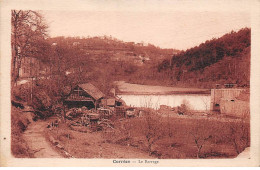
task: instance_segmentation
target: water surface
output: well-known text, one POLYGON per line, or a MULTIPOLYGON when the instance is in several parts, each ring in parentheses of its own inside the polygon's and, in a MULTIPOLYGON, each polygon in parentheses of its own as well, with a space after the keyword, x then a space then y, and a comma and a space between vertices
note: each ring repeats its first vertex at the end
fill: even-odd
POLYGON ((210 106, 210 95, 208 94, 181 94, 161 95, 141 95, 121 94, 117 96, 119 97, 125 101, 128 106, 141 107, 146 107, 156 109, 160 108, 160 105, 165 105, 173 107, 179 106, 182 104, 187 104, 193 110, 209 110, 210 106))

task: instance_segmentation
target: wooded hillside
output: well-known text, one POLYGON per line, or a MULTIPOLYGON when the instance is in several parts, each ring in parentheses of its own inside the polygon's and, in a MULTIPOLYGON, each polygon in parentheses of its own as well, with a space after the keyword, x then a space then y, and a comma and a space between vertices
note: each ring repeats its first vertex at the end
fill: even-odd
POLYGON ((250 80, 250 61, 251 29, 245 28, 237 32, 231 32, 217 39, 213 39, 199 45, 195 47, 179 53, 173 56, 171 60, 165 60, 157 66, 159 72, 163 74, 166 79, 170 79, 173 83, 200 85, 202 84, 210 87, 217 83, 235 83, 241 86, 249 86, 250 80))
POLYGON ((212 88, 216 84, 235 83, 241 86, 249 86, 250 76, 250 48, 251 40, 250 35, 252 31, 248 28, 244 28, 237 32, 233 31, 217 39, 213 39, 185 51, 181 51, 173 49, 163 49, 150 44, 131 42, 124 42, 110 36, 96 37, 48 37, 46 33, 47 25, 43 22, 39 24, 38 20, 42 21, 42 17, 39 13, 32 11, 12 11, 12 84, 32 76, 36 79, 51 76, 52 80, 57 79, 58 85, 64 79, 63 85, 74 84, 91 82, 104 91, 108 90, 110 85, 115 81, 126 81, 131 83, 135 83, 153 85, 212 88), (30 26, 31 20, 34 16, 38 16, 35 24, 30 26), (21 31, 29 35, 26 37, 19 35, 21 31), (39 60, 39 65, 32 61, 32 58, 39 60), (19 77, 28 70, 27 76, 19 77), (33 26, 37 25, 36 30, 33 26), (27 65, 22 61, 26 61, 27 65))

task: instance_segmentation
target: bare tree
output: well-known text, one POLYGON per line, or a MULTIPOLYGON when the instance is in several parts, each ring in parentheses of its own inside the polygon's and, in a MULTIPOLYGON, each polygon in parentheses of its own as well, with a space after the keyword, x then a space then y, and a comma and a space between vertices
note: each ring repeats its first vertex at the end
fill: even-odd
POLYGON ((233 146, 237 154, 241 153, 245 148, 250 146, 250 131, 249 122, 243 119, 239 120, 241 121, 235 122, 229 122, 229 129, 230 131, 229 140, 233 146))
POLYGON ((171 125, 170 114, 168 111, 167 119, 167 123, 168 135, 170 138, 173 137, 173 130, 171 125))
POLYGON ((160 117, 150 109, 146 111, 145 114, 143 118, 143 122, 140 129, 145 137, 147 142, 148 146, 149 155, 152 155, 153 152, 152 147, 154 143, 160 139, 162 139, 166 134, 165 135, 166 131, 163 128, 162 124, 161 117, 160 117))
POLYGON ((201 150, 207 141, 213 137, 210 135, 206 137, 197 136, 192 133, 190 134, 192 135, 197 148, 197 158, 200 158, 201 150))
MULTIPOLYGON (((207 141, 208 141, 214 137, 212 136, 214 129, 206 128, 205 129, 205 125, 201 124, 197 119, 197 121, 193 126, 190 132, 190 134, 192 137, 197 148, 196 158, 201 158, 201 152, 202 148, 206 145, 207 141)), ((209 123, 208 121, 207 123, 209 123)))
POLYGON ((205 107, 205 110, 208 111, 208 99, 206 97, 202 96, 201 99, 205 107))
POLYGON ((46 45, 44 41, 43 41, 47 36, 47 26, 44 22, 44 19, 42 15, 38 12, 33 11, 29 10, 25 11, 19 10, 12 10, 11 20, 12 28, 11 36, 12 56, 12 82, 15 84, 19 77, 19 71, 21 67, 21 62, 24 57, 43 57, 44 50, 44 44, 46 45))

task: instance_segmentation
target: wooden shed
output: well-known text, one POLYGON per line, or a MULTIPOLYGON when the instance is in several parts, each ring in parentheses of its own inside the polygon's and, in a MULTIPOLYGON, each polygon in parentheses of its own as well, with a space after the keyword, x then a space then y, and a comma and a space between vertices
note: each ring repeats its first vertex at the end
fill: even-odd
POLYGON ((84 106, 90 109, 99 107, 101 100, 105 96, 100 90, 90 83, 85 83, 87 84, 80 84, 75 87, 65 101, 65 103, 68 107, 69 108, 78 107, 82 107, 84 106))
POLYGON ((102 99, 101 102, 103 106, 108 107, 115 107, 116 106, 116 102, 115 98, 109 98, 107 99, 102 99))

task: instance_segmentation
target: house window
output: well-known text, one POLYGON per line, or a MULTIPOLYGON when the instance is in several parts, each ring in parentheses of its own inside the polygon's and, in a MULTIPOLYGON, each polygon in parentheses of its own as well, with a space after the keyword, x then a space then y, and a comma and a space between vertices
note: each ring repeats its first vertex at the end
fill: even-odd
POLYGON ((74 91, 76 95, 81 96, 83 95, 83 90, 78 87, 78 89, 77 87, 74 91))

